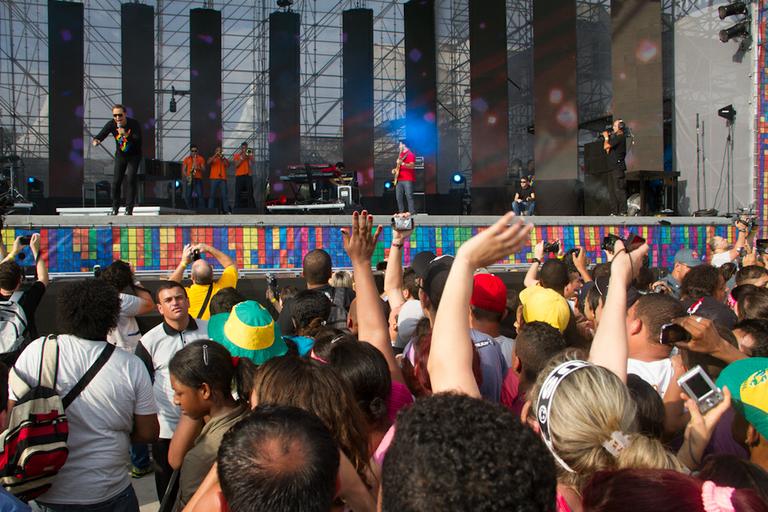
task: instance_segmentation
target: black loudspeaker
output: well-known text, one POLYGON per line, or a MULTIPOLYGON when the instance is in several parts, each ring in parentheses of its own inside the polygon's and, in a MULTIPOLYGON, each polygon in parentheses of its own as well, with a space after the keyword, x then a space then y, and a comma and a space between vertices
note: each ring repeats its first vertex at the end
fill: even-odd
MULTIPOLYGON (((49 131, 49 196, 74 198, 81 197, 84 167, 83 141, 84 127, 84 40, 83 3, 49 1, 48 6, 48 39, 49 131)), ((109 113, 109 108, 104 109, 105 121, 109 113)), ((91 135, 95 135, 102 126, 97 126, 91 135)), ((111 144, 106 146, 112 152, 111 144)))
POLYGON ((424 191, 428 194, 434 194, 437 190, 436 176, 438 141, 437 118, 436 112, 437 106, 435 20, 435 7, 434 0, 410 0, 404 4, 405 60, 406 114, 406 135, 410 148, 416 155, 424 158, 424 170, 416 173, 422 172, 424 177, 424 191))
POLYGON ((374 115, 373 111, 374 89, 373 58, 373 11, 369 9, 352 9, 343 11, 343 158, 346 168, 356 172, 361 195, 374 195, 374 115))
POLYGON ((198 145, 201 156, 208 158, 213 154, 217 145, 222 143, 221 83, 221 12, 210 9, 190 9, 190 16, 190 141, 198 145))
MULTIPOLYGON (((604 173, 600 174, 586 174, 584 186, 584 214, 592 216, 605 216, 609 215, 613 212, 612 177, 612 173, 604 173)), ((538 194, 538 185, 537 187, 537 196, 538 194)))
POLYGON ((142 149, 144 157, 155 158, 155 136, 154 49, 154 8, 148 5, 133 3, 121 4, 121 50, 122 70, 121 74, 122 90, 122 102, 126 107, 128 116, 134 118, 142 125, 142 149))
POLYGON ((276 190, 283 183, 279 181, 279 175, 287 166, 301 163, 300 149, 300 15, 295 12, 281 12, 272 12, 269 18, 270 36, 269 59, 269 92, 270 96, 269 111, 269 144, 270 182, 276 190))

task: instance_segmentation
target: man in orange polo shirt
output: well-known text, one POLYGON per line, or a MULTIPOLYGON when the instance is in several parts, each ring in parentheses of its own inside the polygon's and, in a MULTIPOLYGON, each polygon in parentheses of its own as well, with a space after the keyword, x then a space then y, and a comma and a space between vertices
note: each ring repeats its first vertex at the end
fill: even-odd
POLYGON ((236 184, 235 185, 235 208, 241 208, 246 207, 250 208, 254 207, 252 172, 254 160, 252 152, 248 147, 247 142, 243 142, 238 150, 233 156, 235 167, 236 184))
POLYGON ((210 171, 209 177, 211 185, 210 191, 208 208, 212 210, 215 206, 217 195, 220 195, 221 201, 221 206, 219 209, 219 213, 231 214, 232 212, 227 195, 227 170, 229 166, 229 160, 223 154, 223 150, 221 145, 216 147, 216 151, 214 155, 208 159, 208 163, 210 171))
POLYGON ((182 163, 182 175, 184 179, 186 187, 186 194, 185 198, 188 209, 197 209, 204 205, 204 199, 202 183, 203 175, 203 171, 205 167, 205 160, 203 156, 199 155, 197 144, 191 144, 190 149, 190 155, 185 158, 182 163))

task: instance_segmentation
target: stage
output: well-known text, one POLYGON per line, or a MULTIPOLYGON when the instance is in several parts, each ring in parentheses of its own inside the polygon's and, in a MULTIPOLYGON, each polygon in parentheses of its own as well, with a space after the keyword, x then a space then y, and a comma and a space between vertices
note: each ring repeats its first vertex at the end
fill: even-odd
MULTIPOLYGON (((2 239, 9 247, 16 236, 39 232, 51 273, 57 277, 92 272, 94 265, 106 266, 116 259, 129 261, 139 275, 164 276, 177 266, 184 244, 202 242, 216 247, 232 256, 244 275, 271 272, 295 273, 300 271, 303 255, 311 249, 322 248, 331 254, 335 268, 345 268, 351 265, 343 249, 340 228, 350 224, 349 215, 173 215, 156 216, 56 216, 10 215, 5 220, 2 239)), ((499 262, 497 268, 511 271, 525 269, 532 256, 532 246, 540 240, 562 240, 566 250, 580 245, 585 248, 591 261, 599 263, 606 260, 600 249, 602 238, 609 233, 625 234, 633 231, 651 243, 650 266, 672 266, 675 251, 684 246, 696 249, 706 255, 706 240, 715 234, 734 239, 735 230, 731 219, 719 217, 568 217, 533 216, 526 219, 536 225, 529 246, 499 262)), ((416 215, 416 230, 404 249, 406 265, 417 252, 429 250, 437 254, 454 254, 459 246, 479 230, 495 221, 497 217, 475 216, 440 216, 416 215)), ((386 259, 391 241, 390 216, 376 216, 375 221, 385 227, 373 258, 375 263, 386 259)), ((31 253, 23 260, 32 263, 31 253)))

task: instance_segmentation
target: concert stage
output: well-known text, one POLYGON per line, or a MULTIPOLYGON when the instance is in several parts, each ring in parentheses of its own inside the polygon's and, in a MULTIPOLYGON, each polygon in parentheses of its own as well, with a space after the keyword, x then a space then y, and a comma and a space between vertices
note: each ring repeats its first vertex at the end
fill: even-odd
MULTIPOLYGON (((91 272, 94 265, 106 266, 116 259, 128 260, 140 275, 166 275, 177 266, 184 244, 196 242, 204 242, 230 254, 244 274, 270 272, 300 272, 303 255, 310 250, 321 247, 331 254, 335 267, 349 267, 350 263, 343 250, 340 228, 350 224, 349 215, 201 215, 131 216, 45 216, 14 215, 6 217, 2 235, 7 246, 16 236, 40 232, 51 273, 61 275, 91 272)), ((706 254, 706 240, 715 234, 734 239, 735 231, 731 219, 716 217, 558 217, 535 216, 527 219, 535 225, 530 246, 498 263, 500 269, 521 270, 530 260, 533 245, 540 240, 562 240, 566 249, 576 246, 584 246, 593 262, 606 261, 599 247, 603 237, 609 233, 625 234, 631 231, 647 239, 651 245, 650 266, 672 266, 675 252, 682 246, 698 249, 701 255, 706 254)), ((454 254, 459 246, 479 230, 495 221, 497 217, 475 216, 437 216, 419 215, 415 218, 416 230, 404 249, 406 265, 417 252, 429 250, 437 254, 454 254)), ((374 263, 386 259, 392 235, 389 216, 376 216, 375 220, 385 227, 373 259, 374 263)), ((25 262, 34 262, 27 247, 25 262)))

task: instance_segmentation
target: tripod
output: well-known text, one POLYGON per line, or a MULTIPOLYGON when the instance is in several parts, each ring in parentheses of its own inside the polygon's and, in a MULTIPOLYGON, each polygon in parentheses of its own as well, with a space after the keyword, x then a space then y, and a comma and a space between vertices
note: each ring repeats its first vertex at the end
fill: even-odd
POLYGON ((20 171, 23 167, 23 161, 16 155, 9 155, 0 158, 0 162, 2 165, 0 181, 3 185, 0 185, 0 203, 11 205, 18 202, 28 202, 17 186, 17 180, 22 173, 20 171))

